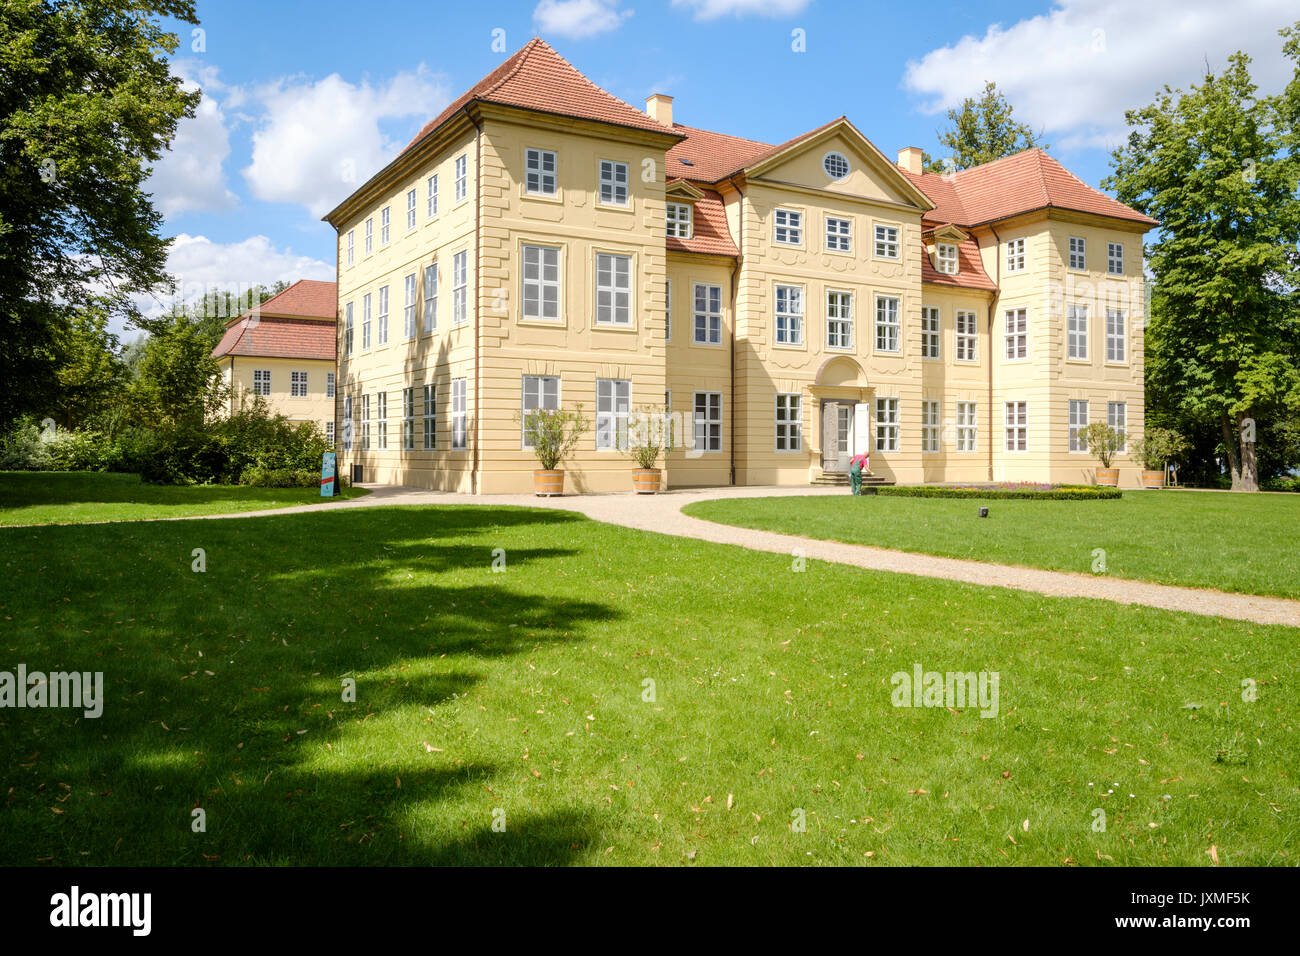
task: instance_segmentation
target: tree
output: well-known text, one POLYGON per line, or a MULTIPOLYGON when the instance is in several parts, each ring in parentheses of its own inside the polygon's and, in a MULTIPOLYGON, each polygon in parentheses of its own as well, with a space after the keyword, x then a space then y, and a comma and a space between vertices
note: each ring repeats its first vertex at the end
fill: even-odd
POLYGON ((0 342, 0 382, 0 429, 26 410, 38 412, 57 394, 58 339, 76 311, 99 297, 112 312, 130 319, 134 315, 129 296, 166 283, 165 262, 169 241, 159 236, 161 218, 143 187, 152 167, 172 141, 179 119, 193 115, 200 93, 184 91, 166 58, 176 48, 178 38, 159 26, 160 15, 196 24, 193 0, 5 0, 0 9, 0 342))
POLYGON ((152 324, 154 329, 145 344, 137 368, 137 376, 131 387, 132 400, 146 424, 202 423, 206 415, 220 404, 223 396, 221 373, 211 354, 213 346, 209 332, 202 324, 181 313, 172 314, 166 326, 156 319, 152 324))
MULTIPOLYGON (((1258 96, 1249 71, 1250 58, 1238 51, 1220 76, 1209 73, 1186 93, 1165 87, 1152 105, 1125 114, 1131 129, 1126 143, 1113 153, 1113 174, 1103 183, 1123 201, 1162 222, 1160 234, 1146 254, 1155 279, 1146 342, 1147 378, 1152 394, 1169 405, 1170 417, 1216 426, 1236 490, 1259 490, 1258 446, 1262 418, 1275 419, 1300 413, 1300 304, 1296 292, 1300 273, 1300 198, 1296 197, 1300 173, 1294 118, 1300 107, 1300 71, 1284 96, 1258 96)), ((1288 56, 1300 61, 1294 30, 1286 30, 1288 56)))
POLYGON ((957 107, 949 110, 947 116, 952 128, 938 132, 939 142, 949 150, 951 156, 938 159, 923 154, 923 163, 929 172, 940 173, 963 170, 1032 148, 1048 148, 1028 125, 1016 121, 1013 117, 1013 108, 993 82, 988 82, 978 100, 968 97, 957 107))
POLYGON ((122 400, 129 376, 117 336, 108 331, 108 310, 101 305, 93 304, 72 314, 67 325, 59 330, 55 343, 57 394, 50 406, 51 414, 62 427, 70 428, 82 425, 112 411, 122 400))

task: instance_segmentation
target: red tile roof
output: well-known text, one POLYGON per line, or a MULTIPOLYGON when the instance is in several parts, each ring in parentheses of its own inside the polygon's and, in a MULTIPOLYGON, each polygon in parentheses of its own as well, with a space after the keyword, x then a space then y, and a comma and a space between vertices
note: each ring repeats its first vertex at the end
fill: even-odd
POLYGON ((988 163, 958 172, 952 178, 930 173, 905 174, 936 203, 936 208, 925 214, 924 222, 948 222, 967 227, 978 225, 1041 209, 1056 208, 1118 218, 1150 227, 1158 225, 1156 221, 1089 186, 1040 149, 1034 148, 988 163))
POLYGON ((730 234, 722 198, 717 192, 702 189, 703 197, 693 203, 692 226, 692 236, 689 240, 670 236, 666 240, 667 250, 730 256, 735 256, 739 254, 730 234))
POLYGON ((336 322, 316 319, 261 316, 240 318, 226 329, 222 339, 212 353, 212 357, 241 356, 274 357, 334 361, 336 356, 336 322))
POLYGON ((958 243, 958 271, 956 275, 938 272, 934 267, 931 259, 924 245, 921 246, 922 270, 922 282, 926 284, 993 291, 997 288, 984 269, 977 245, 973 239, 967 238, 958 243))
POLYGON ((482 101, 669 134, 670 130, 646 114, 596 85, 540 38, 534 38, 453 102, 436 118, 424 126, 402 152, 409 149, 441 126, 472 101, 482 101))
MULTIPOLYGON (((300 316, 333 320, 337 317, 337 285, 333 282, 303 279, 296 282, 256 307, 256 311, 260 316, 273 315, 300 316)), ((244 310, 240 317, 251 314, 254 308, 244 310)), ((233 325, 239 317, 227 324, 233 325)))
POLYGON ((715 183, 750 164, 756 158, 772 150, 772 145, 756 141, 674 123, 673 130, 687 138, 674 146, 666 153, 667 173, 670 178, 683 178, 696 182, 715 183))

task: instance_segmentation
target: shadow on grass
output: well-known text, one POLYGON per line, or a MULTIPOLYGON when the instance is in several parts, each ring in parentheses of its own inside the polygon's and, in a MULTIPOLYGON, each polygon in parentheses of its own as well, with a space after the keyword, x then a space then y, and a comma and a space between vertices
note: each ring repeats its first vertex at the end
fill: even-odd
POLYGON ((480 662, 525 653, 537 645, 580 642, 590 625, 619 616, 607 603, 555 598, 536 587, 549 574, 574 573, 578 549, 554 546, 556 535, 581 518, 558 512, 475 507, 459 509, 391 509, 213 522, 23 529, 0 533, 7 582, 1 592, 3 668, 103 671, 106 685, 103 717, 86 720, 79 710, 0 710, 0 788, 8 803, 0 819, 0 864, 311 864, 566 863, 585 852, 592 837, 564 808, 538 813, 508 805, 506 833, 491 830, 502 782, 514 783, 473 740, 454 740, 455 711, 439 707, 477 691, 485 675, 480 662), (190 545, 207 549, 207 572, 190 571, 190 545), (492 546, 505 546, 506 573, 492 572, 492 546), (191 811, 198 806, 207 816, 206 832, 191 831, 191 811), (355 703, 342 699, 347 679, 356 681, 355 703), (543 543, 517 548, 532 535, 543 543))

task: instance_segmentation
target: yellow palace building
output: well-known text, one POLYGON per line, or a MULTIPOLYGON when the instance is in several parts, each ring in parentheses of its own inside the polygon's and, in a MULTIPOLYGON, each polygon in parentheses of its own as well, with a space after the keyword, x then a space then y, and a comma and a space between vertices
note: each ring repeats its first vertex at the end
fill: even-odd
MULTIPOLYGON (((1077 436, 1088 422, 1105 420, 1135 440, 1143 424, 1143 235, 1155 222, 1085 184, 1039 149, 946 176, 922 172, 920 149, 906 148, 891 161, 843 116, 777 146, 684 125, 674 120, 672 98, 656 94, 640 111, 596 86, 541 40, 534 39, 434 118, 396 158, 325 217, 338 230, 337 418, 343 467, 363 480, 480 493, 529 492, 535 463, 519 421, 529 408, 582 407, 592 426, 565 467, 567 491, 627 491, 632 464, 615 444, 630 411, 664 405, 685 425, 664 469, 668 486, 804 484, 846 472, 852 455, 869 451, 873 473, 899 483, 954 481, 1090 481, 1096 465, 1077 436)), ((1125 485, 1136 485, 1138 471, 1123 452, 1117 459, 1125 485)))

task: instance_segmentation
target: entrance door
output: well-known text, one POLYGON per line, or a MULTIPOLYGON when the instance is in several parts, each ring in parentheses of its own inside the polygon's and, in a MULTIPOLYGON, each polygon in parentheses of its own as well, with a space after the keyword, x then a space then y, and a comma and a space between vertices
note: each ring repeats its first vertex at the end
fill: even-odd
POLYGON ((840 403, 837 409, 837 465, 836 472, 847 473, 851 466, 851 460, 854 454, 854 413, 855 403, 840 403))
POLYGON ((862 429, 860 419, 865 406, 851 400, 825 400, 822 405, 822 423, 823 471, 829 473, 848 473, 852 458, 857 452, 858 448, 863 447, 860 435, 862 429))

